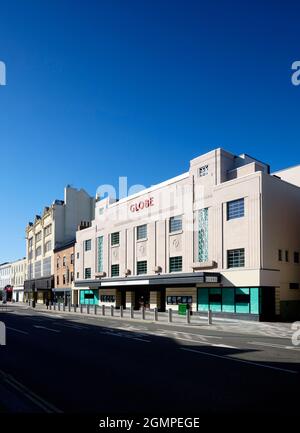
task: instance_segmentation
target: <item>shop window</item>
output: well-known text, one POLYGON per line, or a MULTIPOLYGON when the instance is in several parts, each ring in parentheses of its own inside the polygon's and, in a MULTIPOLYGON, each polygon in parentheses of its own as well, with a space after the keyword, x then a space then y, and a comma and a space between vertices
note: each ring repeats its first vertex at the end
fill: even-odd
POLYGON ((289 262, 289 252, 287 249, 285 252, 285 261, 288 262, 289 262))
POLYGON ((278 251, 278 261, 282 261, 282 251, 280 248, 278 251))
POLYGON ((249 288, 236 288, 235 298, 236 312, 237 313, 250 313, 250 293, 249 288))
POLYGON ((299 252, 294 252, 294 263, 299 264, 299 252))
POLYGON ((289 286, 290 289, 299 289, 299 283, 290 283, 289 286))
POLYGON ((100 298, 101 302, 107 302, 114 303, 115 301, 115 296, 113 295, 101 295, 100 298))
POLYGON ((167 304, 170 305, 175 305, 188 303, 186 304, 192 304, 192 296, 167 296, 167 304))

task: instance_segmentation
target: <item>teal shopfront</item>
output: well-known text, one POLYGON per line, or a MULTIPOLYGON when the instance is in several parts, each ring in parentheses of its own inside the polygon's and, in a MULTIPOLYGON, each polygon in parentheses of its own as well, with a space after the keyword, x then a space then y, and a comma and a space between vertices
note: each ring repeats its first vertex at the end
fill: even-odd
POLYGON ((92 305, 99 304, 99 290, 80 290, 80 304, 85 304, 92 305))
POLYGON ((198 312, 210 310, 217 313, 224 313, 223 315, 237 314, 260 315, 261 313, 261 288, 247 288, 235 287, 225 288, 198 288, 198 312))

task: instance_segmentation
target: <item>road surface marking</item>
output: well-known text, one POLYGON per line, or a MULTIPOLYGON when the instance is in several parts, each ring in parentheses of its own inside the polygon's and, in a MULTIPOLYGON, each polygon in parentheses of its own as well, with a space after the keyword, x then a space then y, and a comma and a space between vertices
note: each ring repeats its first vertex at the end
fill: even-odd
POLYGON ((226 348, 238 349, 237 347, 229 345, 223 344, 212 344, 213 347, 217 347, 226 348))
POLYGON ((30 333, 20 330, 10 327, 6 327, 7 329, 23 334, 27 335, 30 333))
POLYGON ((57 324, 57 326, 68 327, 66 328, 74 329, 78 329, 83 330, 81 329, 86 329, 85 327, 73 324, 57 324))
POLYGON ((158 331, 161 331, 171 333, 186 334, 194 336, 207 338, 222 339, 223 337, 207 335, 192 333, 180 331, 172 331, 168 330, 158 329, 158 331))
POLYGON ((62 331, 58 330, 57 330, 45 327, 45 326, 38 325, 34 325, 35 328, 42 329, 50 331, 57 333, 59 333, 62 331))
POLYGON ((45 400, 41 397, 36 394, 25 386, 19 382, 12 376, 11 375, 0 370, 0 376, 13 388, 19 392, 31 401, 36 405, 41 408, 44 412, 49 413, 63 413, 63 412, 50 403, 45 400))
POLYGON ((100 334, 102 334, 116 337, 123 338, 132 339, 136 340, 150 343, 151 342, 150 340, 146 340, 141 338, 132 336, 130 335, 126 335, 123 333, 119 333, 108 331, 99 331, 100 334))
POLYGON ((289 346, 277 344, 275 343, 259 342, 251 341, 253 342, 248 342, 248 344, 255 345, 270 347, 285 349, 291 350, 300 351, 300 349, 293 346, 289 346))
POLYGON ((238 362, 256 366, 264 368, 276 370, 294 374, 298 374, 298 371, 290 370, 277 367, 270 366, 265 364, 260 364, 255 362, 238 359, 223 355, 211 354, 213 353, 199 351, 197 350, 185 348, 179 348, 182 350, 191 352, 195 353, 209 356, 238 362))

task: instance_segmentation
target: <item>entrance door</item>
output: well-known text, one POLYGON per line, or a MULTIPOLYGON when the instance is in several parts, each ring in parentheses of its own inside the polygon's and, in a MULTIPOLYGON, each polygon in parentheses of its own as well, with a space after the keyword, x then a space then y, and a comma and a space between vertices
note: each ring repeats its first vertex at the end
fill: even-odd
POLYGON ((135 309, 138 310, 142 308, 140 307, 150 308, 150 292, 149 288, 137 288, 135 291, 136 295, 135 296, 135 309))

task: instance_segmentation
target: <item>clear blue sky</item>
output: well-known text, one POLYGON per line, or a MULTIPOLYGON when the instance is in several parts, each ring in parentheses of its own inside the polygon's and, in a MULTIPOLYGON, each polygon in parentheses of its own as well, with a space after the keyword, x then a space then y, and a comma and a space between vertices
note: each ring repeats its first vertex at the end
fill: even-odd
POLYGON ((27 222, 56 198, 63 198, 63 189, 66 184, 82 187, 94 195, 98 185, 104 183, 117 184, 118 176, 128 176, 130 184, 140 183, 148 186, 186 171, 190 159, 218 146, 236 153, 248 153, 271 164, 273 170, 300 163, 299 136, 300 88, 291 84, 291 63, 300 59, 300 7, 297 1, 245 1, 103 0, 43 0, 11 0, 1 3, 0 20, 0 59, 7 65, 7 87, 0 86, 0 173, 1 196, 0 229, 0 262, 19 258, 25 254, 24 230, 27 222))

